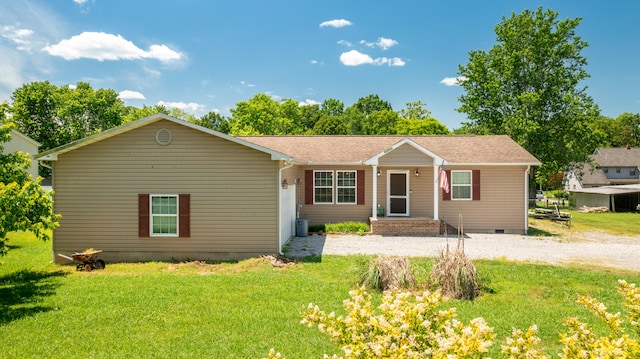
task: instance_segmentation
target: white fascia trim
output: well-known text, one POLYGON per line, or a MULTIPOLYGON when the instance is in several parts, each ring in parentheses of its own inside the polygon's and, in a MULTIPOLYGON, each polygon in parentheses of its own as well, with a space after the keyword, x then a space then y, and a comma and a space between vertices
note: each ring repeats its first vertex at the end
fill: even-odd
POLYGON ((304 164, 311 166, 359 166, 366 165, 366 163, 362 162, 318 162, 308 161, 304 164))
POLYGON ((420 145, 414 141, 409 138, 405 138, 388 148, 365 161, 365 164, 370 165, 377 165, 380 158, 391 152, 401 146, 407 144, 411 146, 415 149, 427 156, 431 157, 435 163, 441 163, 445 160, 426 148, 420 145))
POLYGON ((35 159, 42 160, 51 155, 56 155, 65 153, 85 146, 117 135, 135 129, 142 127, 148 124, 162 120, 166 120, 181 125, 224 139, 271 155, 271 160, 295 160, 294 158, 283 153, 278 152, 226 134, 216 131, 167 115, 159 113, 125 124, 101 132, 72 142, 41 153, 35 156, 35 159))
POLYGON ((449 166, 538 166, 542 164, 540 163, 507 163, 503 162, 499 163, 465 163, 449 162, 444 163, 449 166))

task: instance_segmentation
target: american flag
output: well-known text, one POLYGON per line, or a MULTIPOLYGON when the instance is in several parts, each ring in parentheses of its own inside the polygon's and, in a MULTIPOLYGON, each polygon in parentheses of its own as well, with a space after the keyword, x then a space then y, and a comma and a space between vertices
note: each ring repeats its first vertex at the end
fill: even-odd
POLYGON ((449 187, 449 183, 446 172, 443 164, 440 168, 439 173, 440 178, 439 181, 440 186, 443 190, 444 192, 449 193, 450 189, 449 187))

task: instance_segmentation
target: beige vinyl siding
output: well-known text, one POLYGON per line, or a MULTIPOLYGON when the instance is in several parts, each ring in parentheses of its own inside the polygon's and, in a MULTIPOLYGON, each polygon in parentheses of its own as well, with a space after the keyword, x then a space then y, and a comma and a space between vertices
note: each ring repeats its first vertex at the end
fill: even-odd
MULTIPOLYGON (((494 232, 498 230, 503 230, 507 233, 526 233, 525 220, 526 211, 525 190, 525 175, 526 167, 522 166, 463 167, 447 166, 447 170, 480 170, 481 196, 479 201, 463 200, 440 201, 440 219, 458 228, 458 217, 461 213, 465 232, 494 232)), ((442 200, 442 189, 439 195, 442 200)))
POLYGON ((387 171, 401 171, 405 170, 408 171, 409 181, 409 189, 410 217, 420 217, 433 218, 433 167, 378 167, 382 175, 377 177, 378 181, 377 194, 377 203, 386 208, 387 196, 387 171), (416 177, 414 171, 418 168, 420 171, 420 176, 416 177))
POLYGON ((102 257, 106 260, 184 259, 223 259, 278 252, 278 162, 270 160, 270 155, 169 121, 159 121, 60 155, 54 165, 55 212, 61 214, 60 227, 54 231, 54 252, 66 254, 92 247, 104 251, 102 257), (191 195, 190 213, 190 238, 157 237, 138 238, 138 197, 139 193, 160 194, 176 194, 187 193, 191 195), (160 128, 171 130, 172 142, 165 146, 157 144, 154 136, 160 128))
POLYGON ((410 145, 405 144, 386 154, 379 159, 379 166, 429 166, 433 165, 433 159, 430 157, 419 151, 410 145))
POLYGON ((297 202, 301 204, 300 217, 309 219, 309 225, 335 223, 347 221, 355 221, 367 223, 372 211, 372 193, 371 189, 372 177, 372 168, 368 166, 300 166, 298 174, 302 184, 298 186, 297 202), (335 204, 335 180, 334 183, 334 204, 305 204, 305 190, 304 186, 305 182, 305 170, 312 170, 335 171, 339 170, 344 171, 351 171, 364 170, 365 180, 365 205, 349 204, 335 204))

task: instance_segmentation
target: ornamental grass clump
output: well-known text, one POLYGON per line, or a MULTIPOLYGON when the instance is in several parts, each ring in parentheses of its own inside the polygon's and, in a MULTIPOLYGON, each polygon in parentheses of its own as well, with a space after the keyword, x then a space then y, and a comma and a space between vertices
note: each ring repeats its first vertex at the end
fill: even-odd
POLYGON ((443 295, 450 298, 459 299, 473 299, 477 297, 480 288, 478 282, 478 278, 476 269, 474 265, 464 252, 464 246, 459 239, 458 246, 455 251, 450 251, 448 244, 446 250, 441 253, 433 267, 431 275, 431 279, 439 285, 443 295))
POLYGON ((400 257, 382 256, 370 260, 365 264, 359 279, 359 285, 372 289, 384 291, 395 289, 410 288, 416 286, 416 279, 410 267, 409 259, 406 257, 400 257))

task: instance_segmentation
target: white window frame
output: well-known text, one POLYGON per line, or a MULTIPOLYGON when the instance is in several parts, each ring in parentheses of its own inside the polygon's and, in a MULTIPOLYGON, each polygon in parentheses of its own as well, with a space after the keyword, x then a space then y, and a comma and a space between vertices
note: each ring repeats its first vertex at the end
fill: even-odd
POLYGON ((149 194, 149 235, 152 237, 179 237, 180 230, 179 229, 179 220, 180 200, 178 194, 149 194), (153 199, 160 197, 175 198, 176 204, 176 214, 153 214, 153 199), (154 218, 159 218, 161 217, 168 217, 175 218, 176 224, 175 229, 176 227, 175 233, 154 233, 154 218))
POLYGON ((463 201, 468 200, 473 200, 473 174, 471 170, 451 170, 451 200, 459 200, 463 201), (469 184, 456 184, 454 180, 454 173, 469 173, 469 184), (456 198, 455 194, 456 192, 454 189, 457 187, 469 187, 469 198, 456 198))
POLYGON ((333 170, 313 170, 313 204, 333 204, 335 197, 335 179, 333 170), (331 190, 331 202, 318 202, 316 196, 316 188, 323 188, 327 189, 327 188, 331 190), (331 186, 316 186, 316 173, 328 173, 331 178, 331 186))
POLYGON ((358 190, 357 185, 358 181, 357 174, 357 170, 335 170, 335 188, 336 186, 335 194, 335 198, 336 204, 356 205, 357 203, 358 190), (339 173, 354 173, 354 182, 353 186, 344 186, 339 185, 339 173), (340 202, 339 189, 350 189, 351 187, 354 191, 353 202, 340 202))

